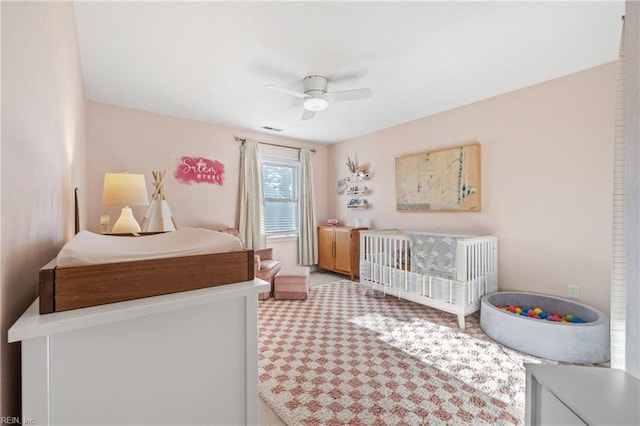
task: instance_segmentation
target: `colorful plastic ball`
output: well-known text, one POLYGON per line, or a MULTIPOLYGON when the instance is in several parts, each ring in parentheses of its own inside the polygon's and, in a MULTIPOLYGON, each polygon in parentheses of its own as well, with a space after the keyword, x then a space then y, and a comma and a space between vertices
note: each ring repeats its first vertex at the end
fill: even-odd
POLYGON ((584 323, 585 321, 578 317, 573 316, 573 314, 567 314, 563 316, 556 313, 547 312, 538 307, 521 306, 511 305, 496 305, 497 308, 519 315, 535 319, 547 320, 552 322, 573 323, 584 323))

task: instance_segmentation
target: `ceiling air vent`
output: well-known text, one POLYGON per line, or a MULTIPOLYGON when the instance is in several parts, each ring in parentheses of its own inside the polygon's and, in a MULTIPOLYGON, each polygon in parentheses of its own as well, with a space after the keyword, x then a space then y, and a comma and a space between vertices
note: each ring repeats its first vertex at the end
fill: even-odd
POLYGON ((283 130, 284 129, 275 128, 268 126, 263 126, 262 129, 263 129, 275 132, 282 132, 283 130))

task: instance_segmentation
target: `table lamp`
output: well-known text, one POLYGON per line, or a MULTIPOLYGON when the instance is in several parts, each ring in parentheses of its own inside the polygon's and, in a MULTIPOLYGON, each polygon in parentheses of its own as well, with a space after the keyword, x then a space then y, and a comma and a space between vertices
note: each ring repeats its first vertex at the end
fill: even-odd
POLYGON ((148 205, 148 200, 144 174, 132 174, 124 172, 122 173, 105 173, 103 192, 103 206, 122 206, 121 215, 115 223, 112 229, 112 233, 139 233, 141 229, 134 216, 129 206, 136 205, 148 205))

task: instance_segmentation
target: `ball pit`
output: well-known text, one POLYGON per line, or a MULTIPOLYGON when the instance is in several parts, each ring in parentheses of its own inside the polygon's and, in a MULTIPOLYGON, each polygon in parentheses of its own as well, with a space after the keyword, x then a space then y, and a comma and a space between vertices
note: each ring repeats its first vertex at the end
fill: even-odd
POLYGON ((542 294, 518 292, 497 292, 483 296, 481 302, 480 325, 483 331, 491 338, 499 343, 525 353, 552 360, 575 363, 600 363, 610 360, 609 339, 609 317, 598 309, 570 300, 542 294))

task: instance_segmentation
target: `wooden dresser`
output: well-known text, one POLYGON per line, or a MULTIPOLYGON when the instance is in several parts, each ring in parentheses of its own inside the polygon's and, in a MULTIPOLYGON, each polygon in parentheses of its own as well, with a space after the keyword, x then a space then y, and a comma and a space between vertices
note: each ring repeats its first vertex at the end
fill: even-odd
POLYGON ((319 271, 328 270, 339 273, 349 275, 352 281, 359 273, 359 261, 360 231, 369 228, 361 228, 341 226, 319 226, 318 231, 319 271))

